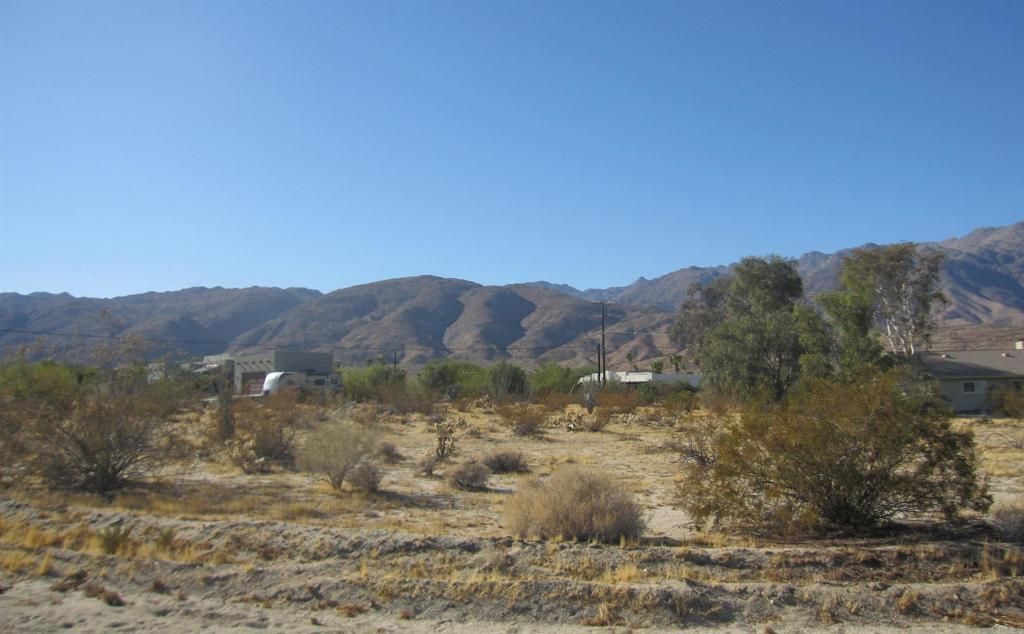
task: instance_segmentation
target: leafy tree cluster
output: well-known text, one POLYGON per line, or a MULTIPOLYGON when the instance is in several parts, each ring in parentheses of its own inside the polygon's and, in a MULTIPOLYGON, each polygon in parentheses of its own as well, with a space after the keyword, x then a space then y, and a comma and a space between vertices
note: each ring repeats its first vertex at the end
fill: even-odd
POLYGON ((675 341, 686 348, 710 385, 744 399, 765 391, 777 399, 785 394, 803 373, 814 375, 827 374, 831 343, 824 320, 812 307, 802 301, 802 282, 794 262, 772 255, 768 258, 744 258, 735 268, 731 276, 718 278, 709 283, 695 285, 680 309, 679 319, 673 331, 675 341))
POLYGON ((927 343, 935 325, 933 309, 945 300, 937 289, 942 258, 941 253, 920 251, 910 243, 856 250, 845 260, 838 290, 816 296, 813 302, 803 297, 802 282, 794 262, 776 256, 743 258, 730 275, 693 285, 681 306, 672 332, 675 343, 686 349, 689 359, 699 367, 710 386, 745 399, 765 392, 778 400, 802 378, 825 377, 837 373, 855 373, 866 368, 884 370, 895 362, 913 362, 922 344, 927 343), (886 342, 889 355, 883 354, 882 340, 886 342))

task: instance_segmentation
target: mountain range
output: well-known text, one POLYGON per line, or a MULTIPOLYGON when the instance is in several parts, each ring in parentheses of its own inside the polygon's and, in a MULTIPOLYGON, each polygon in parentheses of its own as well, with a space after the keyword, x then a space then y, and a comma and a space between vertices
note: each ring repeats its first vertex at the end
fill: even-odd
MULTIPOLYGON (((432 358, 450 356, 479 361, 509 358, 528 367, 547 360, 575 366, 593 362, 601 333, 601 309, 592 302, 606 302, 606 335, 610 369, 628 367, 627 354, 643 360, 675 351, 667 334, 677 308, 693 281, 705 282, 730 272, 732 264, 712 267, 687 267, 650 280, 641 278, 629 286, 581 290, 547 281, 491 287, 464 280, 424 276, 387 280, 323 293, 305 288, 192 288, 169 292, 152 292, 109 299, 77 298, 65 293, 0 293, 0 350, 9 351, 28 345, 30 355, 86 361, 97 342, 132 333, 150 342, 149 356, 198 356, 228 351, 237 353, 278 348, 333 351, 337 360, 351 365, 382 356, 414 369, 432 358)), ((919 245, 921 249, 942 251, 945 256, 940 286, 949 301, 938 317, 944 329, 956 330, 963 341, 979 340, 974 331, 1017 338, 1024 323, 1024 226, 1024 222, 1004 227, 978 229, 963 237, 919 245)), ((848 249, 831 254, 809 252, 796 260, 809 296, 835 287, 848 249)))

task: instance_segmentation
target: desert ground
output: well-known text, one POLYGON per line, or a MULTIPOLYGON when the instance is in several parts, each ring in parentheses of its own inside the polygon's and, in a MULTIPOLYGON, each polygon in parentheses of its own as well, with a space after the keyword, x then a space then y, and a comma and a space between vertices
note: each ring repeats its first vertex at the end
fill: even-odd
MULTIPOLYGON (((705 632, 894 631, 956 632, 989 626, 994 632, 1024 629, 1024 556, 1019 546, 999 542, 981 517, 953 526, 920 525, 869 537, 780 539, 697 530, 673 502, 681 480, 674 419, 653 408, 616 416, 601 432, 569 431, 567 413, 552 414, 541 436, 515 437, 489 407, 466 407, 433 414, 463 420, 455 462, 441 464, 432 476, 421 475, 417 462, 433 450, 432 418, 421 414, 394 414, 361 405, 344 412, 373 424, 403 457, 383 467, 384 477, 378 493, 336 492, 302 471, 276 466, 265 473, 245 474, 204 436, 211 412, 182 419, 173 459, 139 485, 112 496, 54 493, 24 478, 10 480, 0 494, 0 630, 13 632, 122 631, 457 632, 677 631, 705 632), (646 511, 647 529, 636 543, 603 544, 515 539, 506 525, 504 504, 526 479, 545 475, 568 463, 606 473, 635 495, 646 511), (495 450, 518 450, 526 456, 531 473, 493 475, 485 491, 456 491, 443 476, 459 460, 481 457, 495 450)), ((1023 420, 962 419, 956 424, 974 428, 992 493, 1000 501, 1024 494, 1023 420)), ((318 424, 312 412, 306 427, 318 424)))

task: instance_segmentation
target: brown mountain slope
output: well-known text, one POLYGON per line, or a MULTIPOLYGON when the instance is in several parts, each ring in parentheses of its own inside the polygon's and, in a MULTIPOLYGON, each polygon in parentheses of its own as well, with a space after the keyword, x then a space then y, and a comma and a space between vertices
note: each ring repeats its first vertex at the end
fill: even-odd
MULTIPOLYGON (((334 351, 340 362, 355 363, 399 352, 402 364, 414 368, 433 358, 452 356, 486 362, 507 357, 527 366, 547 360, 576 365, 594 362, 600 334, 600 310, 590 299, 609 299, 607 339, 610 369, 625 369, 630 351, 640 360, 673 352, 667 333, 675 308, 693 281, 706 281, 729 271, 729 266, 703 268, 691 267, 625 287, 581 291, 544 282, 495 287, 462 280, 425 276, 395 279, 338 290, 326 295, 306 289, 251 288, 247 289, 196 288, 107 299, 77 298, 67 295, 0 293, 0 349, 7 351, 35 341, 34 332, 77 333, 90 336, 47 337, 36 355, 87 361, 89 350, 108 335, 136 334, 154 340, 153 357, 172 351, 193 355, 284 348, 334 351)), ((940 320, 945 328, 987 325, 1024 324, 1024 222, 1006 227, 979 229, 963 237, 920 246, 946 253, 941 285, 950 302, 940 320)), ((807 292, 812 295, 835 286, 847 250, 831 254, 810 252, 797 260, 807 292)))
MULTIPOLYGON (((961 238, 953 238, 939 243, 921 243, 921 249, 942 251, 946 256, 940 285, 950 302, 940 315, 941 322, 951 325, 994 323, 1024 323, 1024 222, 1004 227, 980 228, 961 238)), ((711 267, 687 267, 650 280, 642 278, 628 286, 578 291, 546 282, 540 283, 583 298, 607 300, 625 304, 647 304, 666 310, 674 311, 686 296, 690 284, 695 281, 704 282, 729 272, 730 266, 711 267)), ((805 293, 813 295, 836 287, 843 260, 854 249, 847 249, 831 254, 810 252, 797 259, 798 268, 804 280, 805 293)))
MULTIPOLYGON (((238 337, 231 349, 236 352, 251 352, 280 347, 332 351, 340 362, 354 365, 382 355, 391 361, 395 352, 403 366, 419 366, 432 358, 449 357, 478 361, 493 361, 506 357, 528 367, 552 359, 578 365, 592 360, 600 331, 600 308, 592 303, 553 290, 526 285, 482 286, 466 281, 424 276, 383 281, 336 291, 305 304, 238 337)), ((648 307, 612 307, 607 316, 608 327, 648 329, 671 322, 671 314, 648 307)))
POLYGON ((53 356, 74 360, 88 360, 92 348, 106 336, 137 335, 151 340, 150 357, 157 357, 169 352, 191 355, 213 354, 224 350, 235 337, 319 295, 318 291, 294 288, 287 289, 254 287, 243 289, 193 288, 170 292, 154 292, 108 299, 76 298, 67 294, 34 293, 29 295, 0 293, 0 349, 5 351, 40 342, 35 356, 53 356), (71 333, 80 336, 48 336, 41 338, 34 332, 71 333))

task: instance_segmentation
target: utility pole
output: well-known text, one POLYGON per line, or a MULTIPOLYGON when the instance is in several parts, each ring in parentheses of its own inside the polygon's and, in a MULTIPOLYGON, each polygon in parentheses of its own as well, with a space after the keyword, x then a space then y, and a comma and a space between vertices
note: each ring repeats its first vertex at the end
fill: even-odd
POLYGON ((393 371, 397 371, 398 356, 398 352, 394 350, 393 363, 393 371))
POLYGON ((601 341, 599 351, 599 366, 600 384, 602 388, 605 387, 607 370, 606 350, 605 337, 606 311, 606 306, 608 302, 600 301, 593 301, 590 303, 601 304, 601 341))

